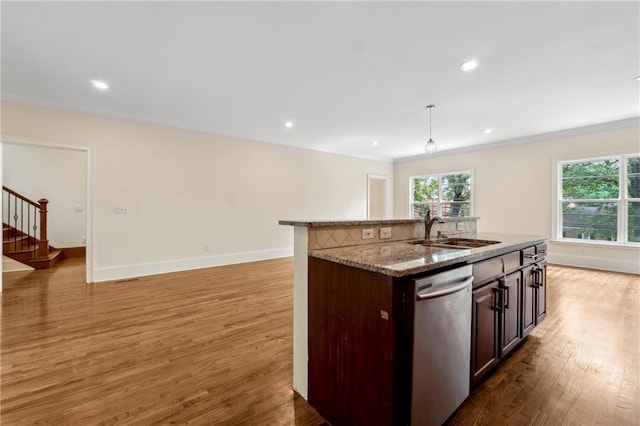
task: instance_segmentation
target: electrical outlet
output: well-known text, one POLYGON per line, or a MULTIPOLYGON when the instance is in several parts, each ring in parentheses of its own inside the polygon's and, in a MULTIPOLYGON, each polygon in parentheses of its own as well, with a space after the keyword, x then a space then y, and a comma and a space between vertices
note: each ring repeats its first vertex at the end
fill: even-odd
POLYGON ((115 206, 114 209, 114 213, 117 214, 128 214, 129 212, 128 206, 115 206))
POLYGON ((456 222, 456 227, 457 231, 464 231, 464 223, 462 222, 456 222))
POLYGON ((385 228, 380 228, 380 239, 386 239, 391 238, 392 227, 387 227, 385 228))
POLYGON ((374 235, 374 230, 372 229, 362 229, 362 239, 372 239, 374 235))
POLYGON ((204 251, 206 252, 210 252, 211 248, 210 244, 209 243, 205 243, 207 244, 204 244, 204 251))

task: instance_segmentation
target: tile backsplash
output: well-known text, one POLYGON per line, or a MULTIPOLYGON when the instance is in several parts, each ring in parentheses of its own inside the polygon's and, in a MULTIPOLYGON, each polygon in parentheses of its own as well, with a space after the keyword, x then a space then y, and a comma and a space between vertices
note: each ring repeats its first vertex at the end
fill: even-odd
MULTIPOLYGON (((379 243, 386 242, 424 238, 424 223, 421 222, 405 224, 373 225, 344 226, 309 228, 308 235, 308 248, 312 250, 379 243), (380 237, 380 228, 391 228, 391 237, 382 239, 380 237), (373 229, 373 238, 367 239, 362 239, 362 233, 363 229, 373 229)), ((431 238, 435 238, 439 230, 449 235, 476 233, 476 222, 477 218, 466 218, 449 218, 445 219, 445 223, 435 223, 431 230, 431 238), (458 223, 462 224, 463 230, 458 230, 458 223)))

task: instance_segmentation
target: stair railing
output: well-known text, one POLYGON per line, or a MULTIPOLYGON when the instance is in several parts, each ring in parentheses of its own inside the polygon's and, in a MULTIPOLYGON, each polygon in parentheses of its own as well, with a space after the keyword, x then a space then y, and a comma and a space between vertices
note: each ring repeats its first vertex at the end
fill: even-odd
POLYGON ((9 231, 8 239, 14 250, 29 250, 30 247, 37 242, 37 250, 33 251, 33 256, 34 260, 38 258, 46 258, 49 253, 49 245, 47 237, 47 208, 48 200, 43 198, 35 202, 11 189, 7 187, 3 186, 2 205, 2 218, 3 224, 9 227, 9 231))

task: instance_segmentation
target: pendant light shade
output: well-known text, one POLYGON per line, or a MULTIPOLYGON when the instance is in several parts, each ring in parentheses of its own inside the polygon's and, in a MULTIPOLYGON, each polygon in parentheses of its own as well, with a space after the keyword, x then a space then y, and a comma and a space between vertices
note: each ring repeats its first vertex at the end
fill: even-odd
POLYGON ((425 152, 431 154, 435 153, 437 150, 437 146, 435 142, 431 139, 425 144, 425 152))
POLYGON ((429 105, 426 107, 429 111, 429 139, 427 143, 425 145, 425 152, 431 154, 435 153, 438 149, 436 144, 433 140, 431 136, 431 132, 432 128, 431 122, 432 110, 435 106, 436 105, 429 105))

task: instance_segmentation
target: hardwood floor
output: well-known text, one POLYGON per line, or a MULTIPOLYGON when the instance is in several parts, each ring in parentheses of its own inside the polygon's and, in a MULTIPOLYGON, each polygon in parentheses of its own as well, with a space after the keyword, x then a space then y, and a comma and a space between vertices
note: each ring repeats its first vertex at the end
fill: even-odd
POLYGON ((1 317, 1 424, 6 425, 39 424, 65 425, 120 424, 174 424, 237 425, 241 424, 318 425, 324 421, 306 402, 292 393, 292 259, 286 259, 147 277, 120 283, 83 284, 84 264, 71 257, 50 270, 5 274, 1 317))
POLYGON ((615 426, 640 425, 640 276, 549 265, 548 269, 547 298, 547 317, 517 349, 495 370, 494 374, 475 390, 449 421, 450 425, 610 425, 615 426))
MULTIPOLYGON (((291 392, 292 360, 292 260, 284 259, 155 276, 117 283, 83 284, 84 264, 78 258, 69 258, 50 270, 5 274, 1 305, 0 409, 2 425, 40 424, 67 425, 120 424, 321 425, 322 419, 306 402, 291 392)), ((466 401, 450 420, 451 425, 535 424, 540 425, 640 425, 640 280, 638 276, 550 266, 548 278, 548 317, 466 401)))

